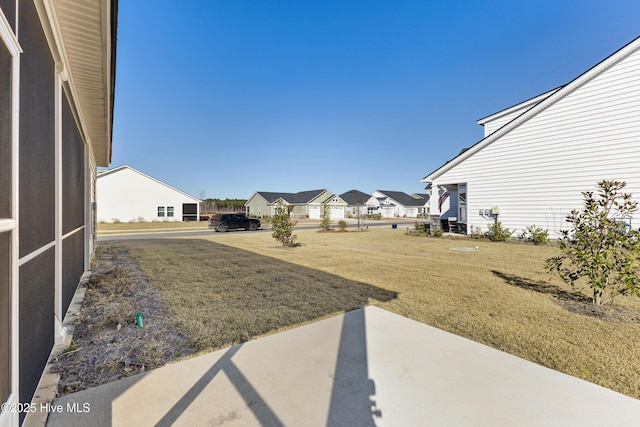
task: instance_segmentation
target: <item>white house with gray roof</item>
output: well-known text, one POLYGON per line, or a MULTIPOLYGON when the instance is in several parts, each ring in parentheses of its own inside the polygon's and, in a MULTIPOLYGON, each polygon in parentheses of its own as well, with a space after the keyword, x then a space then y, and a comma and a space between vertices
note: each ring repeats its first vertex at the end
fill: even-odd
MULTIPOLYGON (((459 228, 467 233, 480 229, 485 231, 496 215, 503 226, 520 233, 531 225, 548 229, 553 237, 561 230, 569 227, 565 220, 570 210, 583 208, 583 191, 595 191, 597 182, 604 180, 618 180, 627 182, 626 192, 632 193, 637 201, 640 197, 640 78, 640 39, 639 37, 567 84, 479 120, 486 132, 483 139, 422 179, 431 190, 430 211, 441 219, 457 217, 459 228)), ((637 218, 632 220, 632 226, 639 226, 637 218)))
POLYGON ((367 208, 366 203, 371 196, 368 194, 358 190, 350 190, 344 193, 340 194, 340 198, 345 201, 347 205, 345 209, 345 215, 349 217, 349 216, 354 217, 362 216, 367 214, 367 208))
POLYGON ((366 203, 370 214, 379 214, 384 218, 399 218, 403 217, 410 218, 416 218, 428 215, 429 196, 426 194, 418 194, 410 195, 406 193, 398 191, 376 190, 371 196, 366 203))

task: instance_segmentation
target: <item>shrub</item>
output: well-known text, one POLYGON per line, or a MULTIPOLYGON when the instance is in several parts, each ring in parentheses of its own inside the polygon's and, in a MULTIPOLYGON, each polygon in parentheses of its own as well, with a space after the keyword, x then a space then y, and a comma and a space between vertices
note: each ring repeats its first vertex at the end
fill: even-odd
POLYGON ((275 210, 276 214, 271 217, 272 237, 281 242, 283 246, 294 246, 297 236, 293 234, 293 227, 297 223, 290 218, 290 208, 279 201, 275 210))
POLYGON ((433 231, 433 236, 439 238, 443 236, 443 230, 441 229, 437 229, 433 231))
POLYGON ((612 299, 617 295, 634 295, 640 297, 640 232, 630 228, 627 221, 637 209, 637 203, 631 199, 631 194, 620 192, 626 186, 625 182, 604 180, 598 183, 599 190, 597 198, 592 192, 583 192, 584 202, 584 210, 574 210, 565 218, 571 225, 571 230, 561 230, 560 246, 562 255, 548 259, 546 263, 547 269, 575 289, 580 290, 580 282, 586 282, 593 292, 593 304, 601 305, 603 298, 612 299))
POLYGON ((503 227, 501 222, 497 221, 499 222, 494 223, 490 223, 488 226, 489 231, 488 232, 488 238, 493 241, 506 241, 510 237, 513 232, 508 229, 503 227))
POLYGON ((475 227, 470 234, 471 238, 479 240, 481 239, 485 239, 488 237, 487 234, 488 233, 482 232, 482 231, 480 227, 475 227))
POLYGON ((537 227, 534 225, 527 227, 526 231, 529 235, 528 240, 532 242, 536 245, 543 245, 548 243, 548 230, 537 227))
POLYGON ((347 226, 347 222, 345 220, 341 220, 337 222, 339 223, 337 224, 340 231, 345 231, 345 230, 347 226))
POLYGON ((320 225, 320 230, 325 231, 327 231, 330 227, 332 221, 330 216, 331 210, 329 205, 324 205, 324 209, 320 225))

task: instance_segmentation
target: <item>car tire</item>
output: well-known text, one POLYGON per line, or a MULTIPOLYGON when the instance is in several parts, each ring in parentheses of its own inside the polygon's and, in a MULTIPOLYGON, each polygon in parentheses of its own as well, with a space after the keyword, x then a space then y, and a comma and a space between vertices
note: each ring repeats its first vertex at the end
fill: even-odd
POLYGON ((228 225, 226 224, 221 224, 218 226, 218 230, 224 232, 228 231, 228 225))
POLYGON ((257 224, 253 223, 252 222, 249 226, 249 230, 252 231, 256 231, 258 227, 257 224))

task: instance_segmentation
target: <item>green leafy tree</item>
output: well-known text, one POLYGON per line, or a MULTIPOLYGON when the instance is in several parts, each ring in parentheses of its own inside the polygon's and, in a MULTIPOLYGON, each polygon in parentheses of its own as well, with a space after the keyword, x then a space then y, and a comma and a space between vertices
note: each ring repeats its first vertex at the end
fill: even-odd
POLYGON ((597 305, 618 295, 634 295, 640 297, 640 236, 638 230, 632 230, 629 224, 630 219, 637 208, 637 203, 633 201, 630 194, 621 192, 627 186, 625 182, 604 180, 597 184, 599 189, 596 197, 593 192, 583 192, 584 200, 584 210, 574 210, 566 217, 571 226, 571 230, 561 230, 560 247, 562 255, 546 260, 547 269, 555 274, 575 289, 581 290, 585 282, 593 290, 593 303, 597 305))
POLYGON ((297 236, 293 234, 293 229, 296 223, 295 221, 291 219, 290 212, 290 207, 279 201, 277 207, 276 205, 275 214, 271 218, 272 237, 281 242, 283 246, 294 246, 297 236))

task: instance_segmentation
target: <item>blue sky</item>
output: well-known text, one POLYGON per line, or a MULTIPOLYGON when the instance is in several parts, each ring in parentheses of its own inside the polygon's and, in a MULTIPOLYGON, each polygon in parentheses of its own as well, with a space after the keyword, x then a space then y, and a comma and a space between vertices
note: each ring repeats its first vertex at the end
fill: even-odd
POLYGON ((640 35, 638 1, 426 1, 357 1, 129 0, 119 2, 119 20, 112 167, 126 164, 195 196, 248 199, 255 191, 293 192, 324 188, 340 194, 353 188, 369 193, 377 189, 413 192, 423 191, 420 179, 483 137, 483 130, 476 120, 566 83, 640 35))

